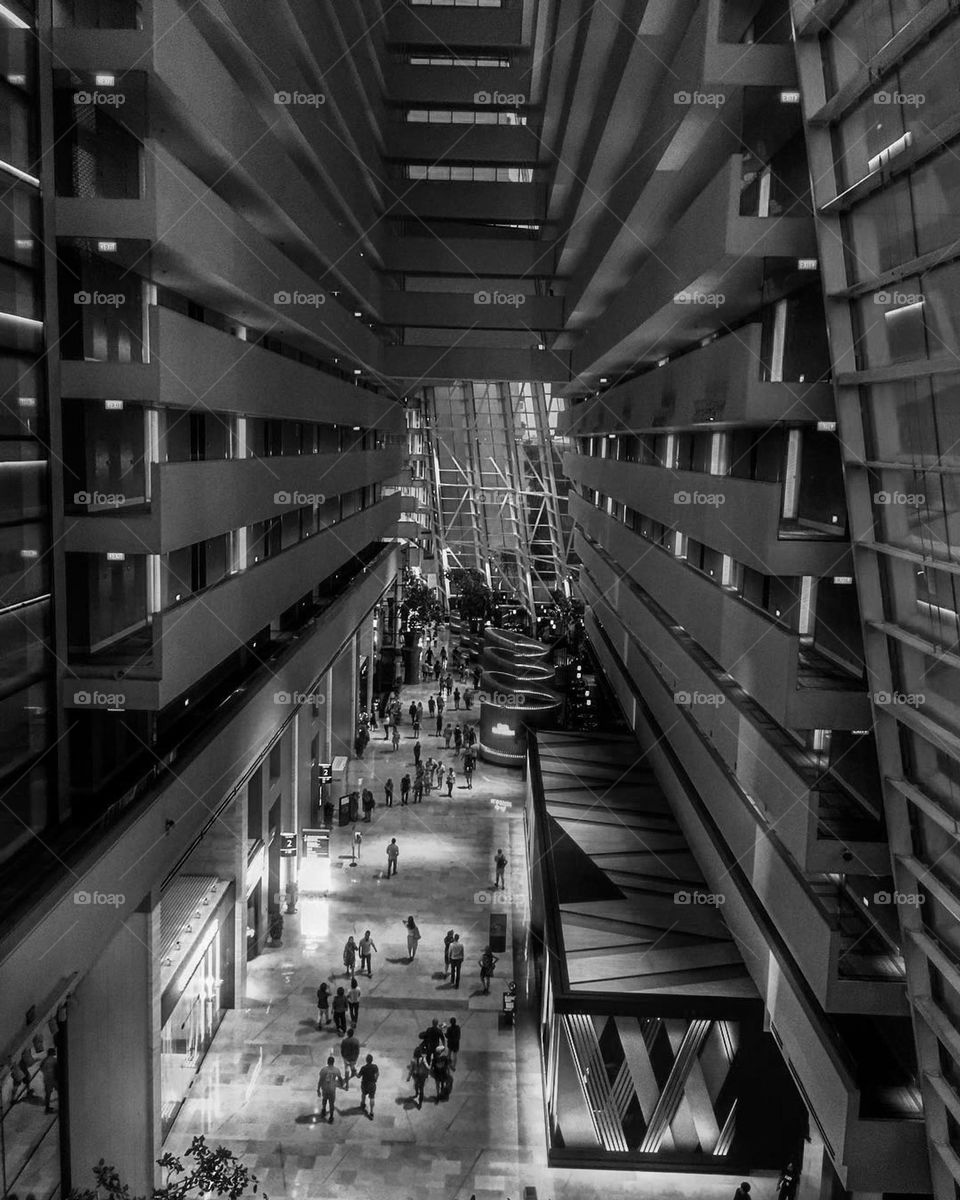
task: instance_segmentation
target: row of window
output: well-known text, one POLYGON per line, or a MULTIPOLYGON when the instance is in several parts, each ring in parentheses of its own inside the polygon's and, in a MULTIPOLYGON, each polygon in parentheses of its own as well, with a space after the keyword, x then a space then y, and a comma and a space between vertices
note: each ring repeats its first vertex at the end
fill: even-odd
POLYGON ((508 68, 512 65, 510 59, 506 57, 473 56, 457 55, 430 55, 410 54, 406 56, 407 65, 416 66, 462 67, 474 69, 495 69, 508 68))
POLYGON ((432 109, 410 108, 405 111, 404 118, 407 123, 422 123, 442 125, 486 125, 515 126, 527 124, 527 117, 517 112, 489 108, 469 109, 456 109, 446 108, 432 109))
POLYGON ((533 182, 533 169, 528 167, 457 165, 418 163, 407 163, 404 168, 404 177, 412 180, 484 182, 527 183, 533 182))

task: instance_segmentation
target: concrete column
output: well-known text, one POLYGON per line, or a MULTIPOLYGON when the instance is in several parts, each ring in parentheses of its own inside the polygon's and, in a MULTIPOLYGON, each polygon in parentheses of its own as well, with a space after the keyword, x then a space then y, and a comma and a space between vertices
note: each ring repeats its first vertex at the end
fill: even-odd
POLYGON ((126 917, 122 928, 79 983, 70 1006, 67 1045, 67 1097, 71 1178, 75 1187, 93 1187, 91 1168, 101 1157, 115 1167, 133 1195, 149 1195, 158 1179, 155 1162, 160 1146, 160 1008, 159 979, 155 974, 159 928, 158 894, 156 890, 126 917))
POLYGON ((334 758, 339 755, 353 756, 353 745, 356 732, 356 692, 357 636, 353 635, 331 668, 331 700, 327 707, 331 741, 331 754, 334 758))

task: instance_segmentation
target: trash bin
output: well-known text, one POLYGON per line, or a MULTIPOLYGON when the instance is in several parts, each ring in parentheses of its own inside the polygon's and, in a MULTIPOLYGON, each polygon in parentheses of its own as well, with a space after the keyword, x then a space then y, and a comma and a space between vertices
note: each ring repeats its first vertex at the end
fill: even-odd
POLYGON ((341 827, 350 824, 350 796, 343 796, 339 798, 338 813, 338 822, 341 827))

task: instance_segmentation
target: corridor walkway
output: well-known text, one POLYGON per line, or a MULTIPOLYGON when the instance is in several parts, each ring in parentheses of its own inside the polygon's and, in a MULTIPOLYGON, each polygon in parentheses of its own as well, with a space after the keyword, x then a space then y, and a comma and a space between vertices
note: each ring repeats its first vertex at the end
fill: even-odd
MULTIPOLYGON (((270 1198, 369 1200, 523 1200, 525 1187, 536 1187, 537 1200, 616 1200, 694 1196, 708 1200, 731 1200, 737 1181, 729 1177, 549 1170, 546 1163, 535 1005, 525 1005, 516 1029, 499 1029, 500 994, 515 972, 522 997, 525 953, 525 878, 521 774, 479 764, 469 792, 460 771, 452 800, 433 792, 422 804, 399 808, 399 778, 413 767, 411 727, 406 713, 398 752, 376 732, 362 760, 349 763, 348 787, 369 784, 378 800, 372 823, 356 825, 365 834, 359 863, 350 867, 351 827, 334 830, 331 857, 334 863, 329 899, 301 896, 297 915, 285 917, 283 946, 267 949, 250 964, 245 1007, 228 1013, 164 1148, 181 1151, 198 1132, 244 1157, 270 1198), (344 984, 341 950, 349 933, 358 940, 369 927, 376 945, 372 980, 360 979, 362 995, 357 1032, 364 1054, 372 1053, 381 1070, 374 1121, 360 1114, 358 1081, 338 1093, 336 1122, 318 1124, 317 1072, 340 1046, 332 1025, 317 1032, 315 998, 319 983, 344 984), (422 1111, 417 1111, 405 1072, 420 1032, 435 1016, 446 1022, 453 1015, 463 1028, 462 1047, 451 1098, 437 1105, 431 1079, 422 1111), (501 846, 508 857, 507 884, 508 942, 488 996, 481 993, 477 960, 487 941, 494 854, 501 846), (461 988, 455 991, 443 976, 443 935, 452 926, 467 949, 461 988), (408 962, 403 919, 414 914, 423 936, 414 962, 408 962), (392 836, 400 846, 399 873, 387 880, 385 848, 392 836), (391 809, 383 807, 383 781, 392 775, 397 797, 391 809)), ((423 757, 436 756, 460 768, 426 720, 427 686, 403 688, 404 708, 415 698, 424 701, 423 757)), ((773 1196, 769 1180, 755 1180, 752 1194, 759 1200, 773 1196)), ((452 716, 478 719, 477 709, 452 716)))

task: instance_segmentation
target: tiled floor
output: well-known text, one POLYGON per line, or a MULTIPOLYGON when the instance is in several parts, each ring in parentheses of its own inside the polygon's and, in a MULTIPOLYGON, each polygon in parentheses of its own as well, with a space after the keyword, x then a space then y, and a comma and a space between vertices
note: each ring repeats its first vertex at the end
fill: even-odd
MULTIPOLYGON (((522 1200, 524 1186, 536 1186, 538 1200, 579 1200, 685 1196, 730 1200, 737 1182, 729 1177, 553 1170, 546 1167, 543 1108, 534 1008, 522 1013, 516 1030, 499 1028, 500 995, 513 970, 523 973, 525 873, 523 851, 522 784, 519 774, 480 764, 469 792, 460 778, 451 800, 434 792, 419 805, 383 807, 382 782, 414 769, 409 719, 399 751, 375 734, 363 761, 350 763, 349 782, 370 781, 378 802, 372 825, 357 826, 365 833, 360 863, 349 867, 350 829, 336 830, 331 854, 336 861, 329 898, 302 897, 297 915, 285 917, 283 946, 267 950, 250 965, 245 1006, 228 1014, 181 1111, 166 1148, 182 1149, 197 1132, 243 1156, 272 1200, 284 1197, 413 1200, 522 1200), (340 1044, 331 1027, 316 1031, 315 991, 321 980, 342 984, 341 952, 350 932, 358 939, 368 927, 377 946, 372 980, 363 979, 358 1029, 363 1055, 372 1052, 381 1069, 374 1121, 360 1115, 358 1081, 339 1093, 334 1125, 318 1122, 317 1071, 340 1044), (433 1017, 455 1017, 463 1027, 462 1049, 451 1097, 437 1105, 431 1080, 422 1112, 416 1109, 405 1071, 418 1035, 433 1017), (486 942, 494 855, 500 845, 507 855, 508 929, 514 945, 501 958, 490 996, 481 994, 476 961, 486 942), (443 934, 453 926, 467 949, 461 988, 454 991, 443 976, 443 934), (416 916, 423 938, 414 962, 407 962, 403 919, 409 914, 416 916), (400 847, 399 874, 387 881, 385 847, 394 835, 400 847), (497 809, 494 799, 513 805, 497 809)), ((423 758, 437 754, 443 740, 422 734, 423 758)), ((770 1180, 754 1180, 753 1194, 759 1200, 772 1196, 770 1180)), ((428 699, 423 685, 404 689, 403 700, 428 699)), ((441 748, 444 763, 457 762, 441 748)))

